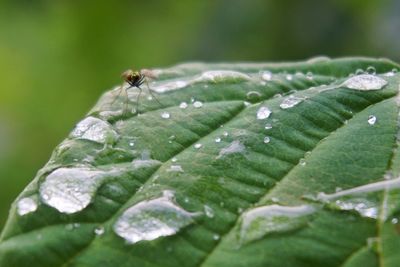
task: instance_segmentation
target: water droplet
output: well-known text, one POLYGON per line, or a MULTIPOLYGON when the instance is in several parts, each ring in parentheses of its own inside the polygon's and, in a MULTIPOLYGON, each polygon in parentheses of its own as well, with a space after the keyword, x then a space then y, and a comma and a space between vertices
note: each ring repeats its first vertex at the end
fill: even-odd
POLYGON ((165 119, 169 119, 170 117, 170 113, 166 112, 162 112, 161 117, 165 119))
POLYGON ((374 115, 370 115, 368 118, 368 124, 370 125, 374 125, 376 123, 377 119, 374 115))
POLYGON ((391 223, 393 224, 397 224, 399 222, 398 218, 392 218, 391 223))
POLYGON ((217 143, 221 142, 221 138, 220 137, 216 137, 218 138, 215 138, 215 142, 217 143))
POLYGON ((246 107, 250 106, 252 104, 249 102, 245 101, 243 102, 246 107))
POLYGON ((245 147, 240 141, 236 140, 235 140, 226 147, 221 149, 217 158, 218 159, 227 155, 235 153, 241 153, 245 151, 245 147))
POLYGON ((388 82, 378 76, 367 74, 360 74, 362 75, 357 75, 350 78, 345 81, 342 85, 343 86, 350 89, 360 90, 364 91, 373 90, 379 90, 383 88, 387 83, 388 82))
POLYGON ((133 147, 135 143, 132 141, 130 143, 129 141, 129 146, 133 147))
POLYGON ((21 216, 28 214, 37 210, 38 204, 36 200, 30 197, 26 197, 21 199, 17 202, 17 213, 21 216))
POLYGON ((287 76, 286 74, 286 78, 289 82, 290 81, 293 79, 293 75, 289 74, 287 76))
POLYGON ((260 100, 262 96, 260 92, 256 91, 249 91, 246 95, 246 97, 249 101, 254 102, 255 102, 260 100))
POLYGON ((368 66, 370 67, 367 67, 366 71, 368 74, 375 75, 376 73, 376 69, 372 66, 368 66))
POLYGON ((223 134, 224 137, 226 137, 230 134, 226 131, 224 131, 223 134))
POLYGON ((103 235, 105 231, 104 227, 101 226, 96 228, 95 229, 94 231, 97 236, 103 235))
POLYGON ((190 83, 186 81, 177 80, 175 81, 164 82, 156 86, 153 85, 151 89, 152 90, 158 93, 163 93, 180 89, 185 87, 189 85, 190 83))
POLYGON ((197 108, 201 108, 203 105, 203 103, 199 101, 195 101, 193 104, 194 107, 197 108))
POLYGON ((206 205, 205 204, 204 209, 205 213, 207 217, 212 218, 214 217, 214 210, 210 207, 206 205))
POLYGON ((293 107, 300 103, 305 99, 303 98, 302 98, 294 96, 290 96, 286 98, 285 98, 280 105, 280 108, 284 109, 288 109, 293 107))
POLYGON ((302 157, 299 161, 299 165, 301 166, 305 166, 306 164, 306 160, 303 158, 302 157))
POLYGON ((214 234, 213 237, 214 240, 219 240, 220 238, 221 237, 217 234, 214 234))
POLYGON ((181 166, 182 165, 171 165, 169 168, 168 170, 167 168, 167 172, 181 172, 183 173, 184 171, 181 166))
POLYGON ((272 202, 277 203, 279 202, 279 198, 275 197, 272 197, 271 200, 272 202))
POLYGON ((362 69, 358 69, 355 71, 355 75, 358 75, 365 74, 364 70, 362 69))
POLYGON ((266 81, 270 81, 272 78, 272 72, 268 71, 262 71, 260 72, 261 78, 262 80, 266 81))
POLYGON ((313 80, 313 73, 311 72, 307 72, 306 74, 306 78, 309 80, 313 80))
POLYGON ((174 235, 181 229, 193 223, 194 222, 193 217, 199 214, 197 213, 190 213, 175 204, 170 194, 165 195, 159 198, 140 202, 129 208, 123 212, 114 225, 113 228, 116 234, 124 239, 131 244, 146 240, 153 240, 161 237, 174 235))
POLYGON ((261 238, 271 233, 286 232, 299 228, 306 225, 308 220, 306 216, 315 212, 315 209, 311 206, 305 205, 290 207, 277 205, 264 206, 255 208, 248 211, 243 214, 241 220, 239 229, 239 241, 241 244, 245 244, 261 238))
POLYGON ((115 140, 118 138, 118 134, 113 130, 111 125, 104 121, 97 118, 92 117, 88 117, 83 120, 77 124, 75 128, 70 135, 70 136, 74 138, 90 140, 95 142, 102 143, 110 142, 115 140))
POLYGON ((271 137, 265 136, 263 140, 264 143, 266 144, 270 142, 270 138, 271 137))
POLYGON ((176 161, 177 163, 177 157, 176 159, 175 157, 170 160, 175 163, 176 161))
POLYGON ((259 108, 257 112, 257 119, 262 120, 262 119, 266 119, 270 116, 272 112, 271 111, 268 107, 263 106, 259 108))
POLYGON ((198 143, 194 145, 194 148, 199 149, 202 147, 202 144, 198 143))
POLYGON ((189 105, 185 102, 181 102, 179 106, 179 108, 184 109, 186 109, 188 106, 189 105))
POLYGON ((223 70, 217 70, 213 71, 207 71, 202 73, 200 77, 194 80, 194 82, 212 82, 216 83, 223 82, 233 82, 251 80, 251 77, 246 74, 239 72, 235 71, 223 70))
POLYGON ((106 178, 111 176, 115 176, 121 173, 121 170, 100 171, 87 168, 58 168, 46 177, 45 181, 41 185, 39 191, 40 191, 40 195, 44 203, 56 209, 60 212, 69 214, 77 212, 82 210, 88 206, 96 192, 106 178))
POLYGON ((268 130, 272 129, 272 124, 268 123, 265 125, 265 129, 268 130))

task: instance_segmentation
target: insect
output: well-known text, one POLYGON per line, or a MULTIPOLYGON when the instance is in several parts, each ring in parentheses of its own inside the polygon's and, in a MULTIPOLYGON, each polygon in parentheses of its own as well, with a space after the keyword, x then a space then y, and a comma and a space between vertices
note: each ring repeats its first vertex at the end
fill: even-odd
POLYGON ((145 81, 148 89, 148 91, 155 100, 161 105, 160 101, 155 97, 150 88, 148 83, 147 78, 155 78, 154 75, 151 75, 151 71, 147 70, 135 71, 129 69, 120 74, 124 81, 120 88, 118 95, 116 96, 111 104, 113 104, 118 97, 119 97, 124 90, 126 98, 125 105, 125 110, 127 110, 129 98, 128 97, 127 90, 134 87, 138 88, 139 90, 136 103, 136 110, 138 113, 138 108, 140 97, 142 90, 141 86, 145 81), (130 87, 124 88, 124 85, 125 81, 129 86, 130 87))

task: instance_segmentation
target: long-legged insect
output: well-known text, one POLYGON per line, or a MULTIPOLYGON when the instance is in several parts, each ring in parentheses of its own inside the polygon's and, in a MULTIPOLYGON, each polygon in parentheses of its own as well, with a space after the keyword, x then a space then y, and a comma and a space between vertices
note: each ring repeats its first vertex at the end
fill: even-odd
POLYGON ((152 97, 161 105, 162 105, 160 101, 156 98, 149 86, 148 82, 147 77, 144 72, 134 71, 130 69, 125 71, 121 74, 121 76, 124 80, 117 95, 111 104, 113 104, 117 98, 121 95, 122 91, 124 91, 126 99, 125 100, 125 109, 123 110, 127 110, 129 100, 127 90, 133 87, 139 88, 139 92, 137 97, 136 106, 136 112, 138 112, 138 106, 142 90, 141 86, 145 81, 148 88, 148 90, 152 97), (124 82, 128 83, 130 86, 124 89, 123 84, 124 86, 124 82))

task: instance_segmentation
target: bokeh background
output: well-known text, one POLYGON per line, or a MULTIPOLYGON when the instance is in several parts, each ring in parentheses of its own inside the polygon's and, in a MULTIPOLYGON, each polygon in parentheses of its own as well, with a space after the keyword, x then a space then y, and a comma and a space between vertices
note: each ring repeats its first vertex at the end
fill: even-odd
POLYGON ((4 224, 11 202, 35 175, 38 169, 46 163, 53 148, 65 138, 74 125, 90 108, 96 101, 101 93, 120 82, 120 72, 128 68, 142 68, 161 67, 189 61, 277 61, 300 60, 319 55, 325 55, 333 57, 359 55, 378 57, 387 57, 400 62, 400 0, 394 0, 304 0, 300 1, 286 0, 204 0, 194 1, 180 0, 112 1, 0 0, 0 230, 4 224))

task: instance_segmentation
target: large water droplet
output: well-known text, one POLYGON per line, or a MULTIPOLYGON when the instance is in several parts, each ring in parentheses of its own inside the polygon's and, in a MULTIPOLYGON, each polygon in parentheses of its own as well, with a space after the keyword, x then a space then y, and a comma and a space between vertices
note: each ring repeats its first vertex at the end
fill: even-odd
POLYGON ((248 243, 252 241, 257 240, 271 233, 284 232, 296 229, 307 224, 307 219, 306 215, 310 215, 316 211, 312 206, 304 205, 292 207, 282 206, 273 204, 273 205, 259 207, 249 210, 242 215, 239 231, 239 240, 241 244, 248 243))
POLYGON ((257 112, 257 119, 262 120, 262 119, 266 119, 270 116, 272 112, 271 111, 268 107, 263 106, 259 108, 257 112))
POLYGON ((360 74, 362 75, 357 75, 350 78, 345 81, 342 85, 343 86, 352 89, 365 91, 372 90, 378 90, 383 88, 387 83, 388 82, 378 76, 367 74, 360 74))
POLYGON ((239 72, 227 70, 216 70, 214 71, 209 71, 203 72, 201 76, 199 78, 195 79, 195 82, 212 82, 216 83, 221 82, 229 82, 244 81, 249 80, 252 78, 246 74, 239 72))
POLYGON ((218 159, 224 156, 235 153, 242 153, 245 151, 245 147, 240 141, 236 140, 235 140, 226 147, 221 149, 217 158, 218 159))
POLYGON ((300 103, 305 99, 303 98, 302 98, 294 96, 290 96, 286 98, 285 98, 280 105, 280 108, 284 109, 288 109, 293 107, 300 103))
POLYGON ((164 194, 164 196, 159 198, 140 202, 124 211, 124 212, 117 220, 113 227, 116 234, 125 239, 128 243, 132 244, 146 240, 153 240, 165 236, 170 236, 175 234, 184 227, 189 225, 194 222, 193 216, 199 215, 196 213, 191 213, 186 211, 173 202, 171 194, 164 194))
POLYGON ((36 200, 30 197, 26 197, 21 199, 17 202, 17 213, 21 216, 28 214, 37 210, 38 204, 36 200))
POLYGON ((88 206, 96 192, 106 178, 110 176, 114 176, 122 172, 118 170, 102 171, 85 168, 59 168, 46 177, 45 181, 40 185, 40 195, 44 203, 56 209, 60 212, 71 214, 82 210, 88 206))
POLYGON ((96 142, 101 143, 112 142, 118 138, 118 134, 113 130, 111 125, 104 121, 97 118, 92 117, 88 117, 83 120, 77 124, 75 128, 70 135, 74 138, 90 140, 96 142))

